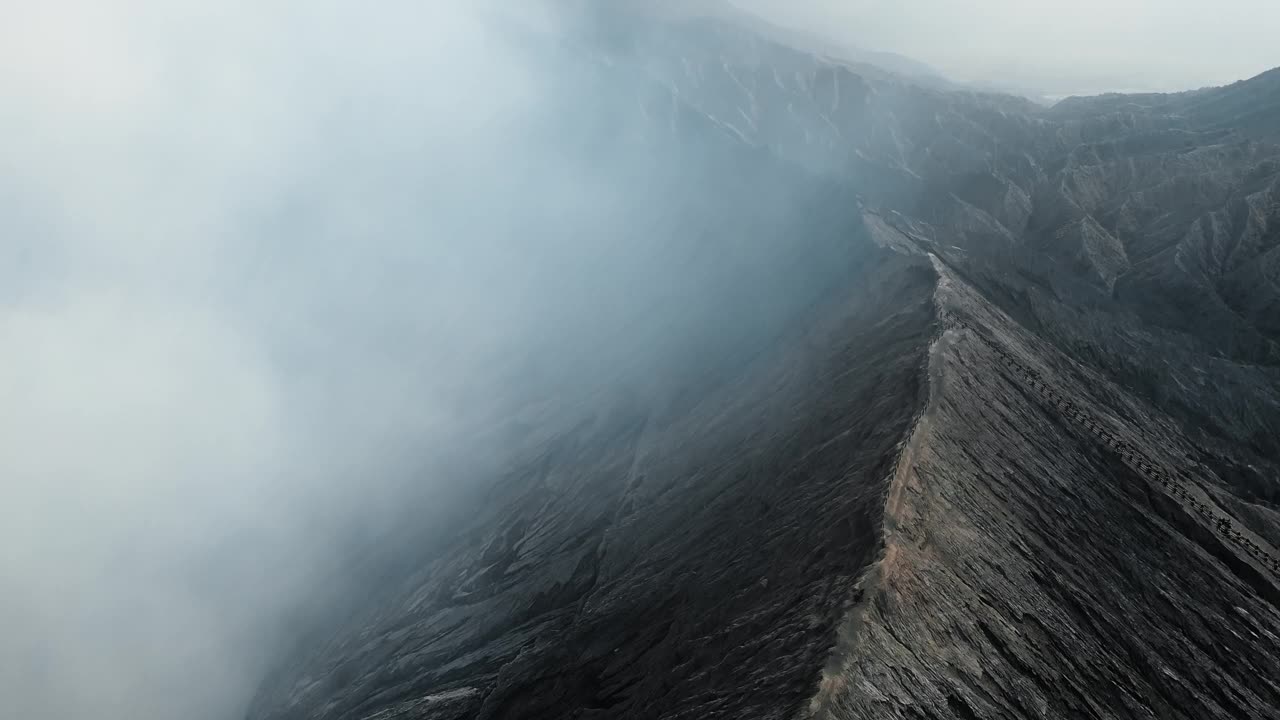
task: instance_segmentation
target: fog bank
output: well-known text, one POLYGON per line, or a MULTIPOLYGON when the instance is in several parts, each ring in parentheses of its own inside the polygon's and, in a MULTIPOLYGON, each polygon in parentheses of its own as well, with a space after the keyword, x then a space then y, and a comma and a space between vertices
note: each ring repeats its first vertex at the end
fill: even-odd
POLYGON ((458 490, 443 458, 463 452, 467 429, 502 401, 485 389, 542 318, 545 279, 531 273, 527 255, 543 256, 535 236, 513 242, 516 218, 579 199, 583 178, 540 172, 540 195, 481 194, 502 167, 545 164, 556 148, 532 146, 527 136, 542 101, 544 74, 509 37, 514 28, 533 36, 557 31, 555 19, 535 8, 498 14, 498 5, 392 2, 373 8, 348 2, 54 1, 10 6, 0 35, 0 447, 0 716, 35 720, 225 718, 238 716, 299 606, 325 591, 348 537, 372 533, 406 501, 445 505, 458 490))

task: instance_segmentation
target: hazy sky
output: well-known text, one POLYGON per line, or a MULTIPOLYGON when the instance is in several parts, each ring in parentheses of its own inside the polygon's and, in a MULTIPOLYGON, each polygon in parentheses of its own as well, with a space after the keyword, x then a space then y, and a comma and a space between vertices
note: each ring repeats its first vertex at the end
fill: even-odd
POLYGON ((1265 0, 1078 0, 1063 2, 1028 0, 734 0, 738 5, 762 13, 779 22, 818 31, 830 38, 847 40, 865 49, 897 52, 932 65, 952 80, 1024 85, 1050 95, 1127 90, 1174 90, 1229 83, 1280 65, 1280 2, 1265 0))

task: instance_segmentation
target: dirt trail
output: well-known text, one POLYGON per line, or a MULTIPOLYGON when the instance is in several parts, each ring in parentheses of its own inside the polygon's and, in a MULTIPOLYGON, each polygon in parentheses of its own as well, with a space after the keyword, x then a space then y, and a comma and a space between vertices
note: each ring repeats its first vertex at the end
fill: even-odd
MULTIPOLYGON (((929 389, 926 405, 917 418, 902 447, 889 482, 884 509, 882 535, 884 546, 880 558, 868 568, 858 583, 859 591, 863 599, 852 608, 838 630, 836 644, 825 667, 818 690, 802 713, 801 718, 826 717, 834 699, 844 688, 843 659, 850 648, 866 608, 866 602, 874 592, 909 572, 908 550, 903 547, 909 542, 909 528, 918 520, 909 498, 924 491, 912 470, 921 453, 927 451, 927 441, 941 401, 944 381, 943 356, 959 334, 958 329, 946 328, 930 343, 927 369, 929 389)), ((939 272, 939 284, 945 279, 945 274, 939 272)), ((935 292, 935 301, 941 311, 940 302, 935 292)))

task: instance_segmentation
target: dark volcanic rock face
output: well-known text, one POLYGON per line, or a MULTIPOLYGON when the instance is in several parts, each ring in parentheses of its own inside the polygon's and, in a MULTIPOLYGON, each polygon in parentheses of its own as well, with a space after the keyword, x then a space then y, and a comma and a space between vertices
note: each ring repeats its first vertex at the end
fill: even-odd
POLYGON ((854 595, 855 579, 876 553, 889 463, 924 395, 925 349, 934 327, 933 272, 926 264, 870 250, 856 281, 819 302, 810 318, 794 327, 775 345, 674 416, 660 417, 641 399, 619 399, 562 436, 496 485, 485 513, 461 533, 456 544, 389 599, 339 633, 323 651, 294 668, 300 679, 273 699, 262 717, 472 717, 515 718, 705 716, 785 717, 810 696, 834 629, 854 595))
POLYGON ((1264 540, 1243 526, 1205 468, 1187 459, 1193 447, 1172 425, 1102 377, 1031 336, 945 267, 937 299, 950 327, 933 347, 931 404, 901 458, 886 504, 885 552, 865 579, 871 593, 849 619, 811 708, 812 716, 860 718, 1188 717, 1275 717, 1279 707, 1280 595, 1274 582, 1280 563, 1264 540))
POLYGON ((653 325, 639 312, 634 341, 597 349, 627 380, 594 384, 573 409, 545 415, 452 538, 368 592, 350 616, 323 630, 261 689, 251 720, 446 718, 1280 718, 1280 186, 1276 71, 1229 87, 1176 95, 1071 99, 1046 112, 1015 98, 936 90, 781 44, 769 32, 709 12, 630 15, 618 11, 561 51, 583 59, 587 84, 627 89, 627 137, 643 144, 668 192, 668 209, 638 211, 634 243, 656 236, 681 264, 700 268, 691 287, 635 297, 689 306, 683 323, 653 325), (626 368, 638 346, 671 335, 687 338, 650 364, 626 368))

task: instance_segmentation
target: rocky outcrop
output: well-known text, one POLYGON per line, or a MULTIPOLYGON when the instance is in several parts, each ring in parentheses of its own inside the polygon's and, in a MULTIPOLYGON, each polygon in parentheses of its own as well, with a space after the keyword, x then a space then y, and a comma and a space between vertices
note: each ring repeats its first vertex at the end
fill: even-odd
POLYGON ((1089 215, 1076 222, 1066 225, 1055 232, 1053 250, 1060 252, 1079 271, 1110 291, 1114 286, 1116 279, 1130 268, 1129 261, 1122 244, 1089 215))

